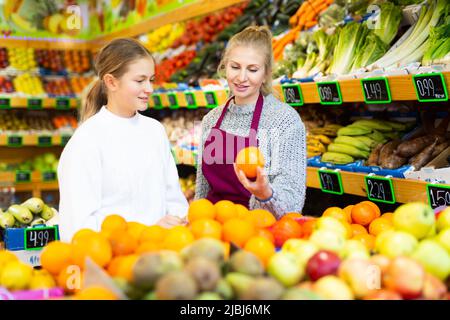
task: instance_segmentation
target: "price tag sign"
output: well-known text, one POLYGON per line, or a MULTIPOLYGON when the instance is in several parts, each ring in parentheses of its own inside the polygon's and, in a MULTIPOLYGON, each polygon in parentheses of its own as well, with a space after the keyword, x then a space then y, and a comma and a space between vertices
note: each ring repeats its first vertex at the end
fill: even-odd
POLYGON ((361 79, 361 83, 363 91, 365 102, 373 104, 380 103, 390 103, 392 100, 390 90, 387 79, 383 77, 378 77, 380 78, 375 78, 361 79))
POLYGON ((444 208, 450 206, 450 186, 446 185, 432 184, 427 184, 427 191, 429 202, 430 205, 433 210, 439 208, 444 208))
POLYGON ((16 183, 25 182, 31 182, 31 171, 25 170, 17 170, 16 173, 15 177, 16 183))
POLYGON ((301 106, 303 105, 303 101, 301 92, 301 88, 299 84, 290 84, 288 85, 282 85, 282 89, 285 101, 285 102, 294 107, 297 106, 301 106))
POLYGON ((179 107, 178 101, 177 97, 175 93, 169 93, 168 96, 169 104, 169 108, 172 109, 178 109, 179 107))
POLYGON ((161 97, 159 94, 153 94, 152 97, 154 104, 154 108, 157 109, 162 109, 163 107, 161 97))
POLYGON ((26 228, 24 234, 24 246, 25 250, 39 250, 46 246, 49 243, 56 240, 59 240, 59 236, 57 226, 53 226, 51 227, 46 227, 26 228))
POLYGON ((56 171, 45 171, 41 173, 42 175, 42 180, 47 182, 52 181, 56 181, 57 177, 57 175, 56 171))
POLYGON ((367 195, 370 200, 385 203, 393 204, 396 203, 394 190, 392 180, 389 178, 369 176, 365 176, 365 180, 366 188, 367 195))
POLYGON ((56 109, 61 110, 65 110, 70 109, 70 99, 66 98, 60 98, 56 99, 56 109))
POLYGON ((0 109, 10 109, 11 107, 10 98, 0 98, 0 109))
POLYGON ((53 146, 52 145, 52 136, 44 135, 42 136, 38 136, 38 146, 43 147, 53 146))
POLYGON ((7 139, 7 145, 10 147, 21 147, 23 143, 23 137, 18 135, 9 135, 7 139))
POLYGON ((190 109, 196 109, 198 108, 196 100, 194 93, 190 92, 186 92, 185 94, 185 98, 187 103, 187 108, 190 109))
POLYGON ((71 136, 67 135, 63 135, 62 137, 61 135, 61 145, 64 146, 66 145, 69 140, 70 140, 71 136))
POLYGON ((205 106, 208 108, 213 108, 217 107, 217 97, 215 92, 211 91, 204 93, 207 105, 205 106))
POLYGON ((337 105, 342 104, 342 97, 339 84, 338 82, 319 82, 321 83, 317 83, 317 86, 319 95, 321 102, 321 104, 326 105, 337 105))
POLYGON ((344 193, 344 189, 343 189, 341 176, 340 172, 330 170, 320 169, 318 172, 321 189, 323 192, 328 193, 334 194, 341 195, 344 193))
POLYGON ((424 74, 414 75, 413 78, 414 86, 418 100, 419 102, 425 102, 448 101, 448 94, 443 74, 441 73, 436 73, 434 74, 424 74))
POLYGON ((34 99, 32 98, 27 100, 27 105, 28 109, 34 109, 32 110, 42 109, 42 99, 34 99))

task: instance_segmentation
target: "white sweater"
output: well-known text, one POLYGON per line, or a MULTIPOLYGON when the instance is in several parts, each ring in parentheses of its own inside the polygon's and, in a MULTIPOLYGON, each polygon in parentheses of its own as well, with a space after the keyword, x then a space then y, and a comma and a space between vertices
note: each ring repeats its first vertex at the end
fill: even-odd
POLYGON ((176 166, 170 150, 170 145, 164 127, 156 120, 137 114, 131 118, 119 117, 103 107, 98 113, 87 120, 78 128, 62 152, 58 169, 58 177, 60 193, 60 235, 62 240, 69 242, 75 232, 84 227, 99 231, 104 218, 111 214, 119 214, 129 221, 134 221, 149 225, 154 224, 166 214, 183 217, 187 214, 188 204, 180 188, 176 166))

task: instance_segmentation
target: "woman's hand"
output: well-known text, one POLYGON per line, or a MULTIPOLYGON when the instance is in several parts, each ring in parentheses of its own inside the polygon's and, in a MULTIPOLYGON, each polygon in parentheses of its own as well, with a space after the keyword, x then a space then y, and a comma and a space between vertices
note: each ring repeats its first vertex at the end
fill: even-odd
POLYGON ((263 200, 269 199, 272 195, 273 191, 270 187, 268 177, 263 168, 257 167, 257 173, 256 180, 252 181, 247 178, 242 170, 237 169, 235 162, 233 165, 237 177, 244 187, 258 199, 263 200))
POLYGON ((185 225, 186 224, 186 220, 172 215, 166 215, 158 221, 157 224, 158 225, 165 228, 171 228, 175 226, 181 225, 185 225))

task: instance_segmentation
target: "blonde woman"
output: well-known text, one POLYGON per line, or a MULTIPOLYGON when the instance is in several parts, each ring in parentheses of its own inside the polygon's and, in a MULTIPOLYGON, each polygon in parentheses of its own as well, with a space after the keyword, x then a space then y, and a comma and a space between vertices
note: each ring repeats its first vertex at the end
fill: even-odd
POLYGON ((256 27, 252 26, 233 36, 228 43, 218 70, 227 80, 232 95, 225 105, 216 108, 206 115, 202 122, 202 145, 199 155, 199 162, 197 173, 196 198, 206 198, 214 203, 220 200, 229 200, 243 205, 250 209, 261 208, 271 211, 277 219, 289 212, 300 212, 304 204, 306 185, 306 155, 305 128, 298 114, 293 108, 277 99, 272 93, 272 80, 273 58, 271 32, 265 27, 256 27), (258 170, 256 180, 249 180, 242 171, 235 170, 234 161, 238 152, 245 146, 258 146, 265 159, 264 169, 258 170))
POLYGON ((104 218, 111 214, 120 214, 128 221, 135 221, 149 225, 157 223, 165 227, 183 224, 183 218, 187 212, 188 205, 179 185, 178 175, 164 127, 155 120, 141 115, 137 112, 147 109, 149 96, 153 91, 153 83, 155 75, 154 61, 149 51, 138 42, 132 39, 117 39, 105 46, 98 55, 95 64, 98 80, 91 86, 81 109, 80 119, 81 123, 64 149, 59 163, 58 174, 60 193, 60 231, 62 239, 70 240, 75 232, 84 227, 99 231, 104 218))

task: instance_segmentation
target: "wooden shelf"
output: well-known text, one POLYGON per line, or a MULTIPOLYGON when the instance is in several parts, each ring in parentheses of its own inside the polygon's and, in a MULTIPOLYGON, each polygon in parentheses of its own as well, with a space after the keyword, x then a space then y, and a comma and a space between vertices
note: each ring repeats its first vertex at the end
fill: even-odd
POLYGON ((91 49, 95 52, 98 51, 106 44, 110 41, 116 38, 127 37, 135 37, 147 33, 152 30, 165 25, 190 19, 216 11, 240 3, 248 1, 246 0, 223 0, 219 1, 215 0, 201 0, 196 2, 188 4, 167 13, 156 16, 150 19, 137 24, 131 27, 102 36, 98 37, 90 42, 91 49))
MULTIPOLYGON (((392 101, 406 101, 410 100, 413 101, 417 99, 413 83, 412 75, 402 75, 400 76, 391 76, 387 77, 392 97, 392 101)), ((362 89, 360 79, 353 79, 351 80, 342 80, 338 81, 341 90, 343 102, 364 102, 364 98, 362 89)), ((320 103, 320 99, 317 88, 316 83, 310 82, 312 83, 301 83, 300 85, 303 97, 305 103, 320 103)), ((445 79, 447 89, 450 93, 450 72, 444 72, 443 74, 445 79)), ((284 100, 280 84, 273 87, 280 95, 284 100)))
POLYGON ((72 39, 60 39, 56 38, 48 40, 27 40, 10 38, 4 37, 6 38, 1 38, 1 47, 14 48, 33 48, 37 49, 60 50, 91 50, 91 45, 88 41, 84 40, 72 39))
POLYGON ((0 134, 0 146, 3 147, 15 147, 13 148, 20 147, 47 147, 58 146, 63 147, 68 140, 71 135, 51 134, 53 135, 42 134, 38 135, 34 134, 26 135, 12 134, 8 135, 4 134, 0 134), (9 137, 13 137, 22 137, 22 142, 18 145, 12 145, 9 137))
POLYGON ((9 99, 10 101, 9 106, 7 107, 0 105, 0 109, 21 108, 29 108, 35 110, 40 109, 40 107, 35 108, 31 107, 28 107, 29 101, 41 101, 41 109, 57 109, 61 110, 70 109, 76 109, 80 103, 80 99, 76 98, 63 98, 65 97, 57 98, 26 98, 16 97, 0 96, 0 100, 5 99, 9 99), (68 105, 65 104, 66 100, 68 100, 68 105), (60 101, 63 101, 63 105, 60 104, 60 101))
MULTIPOLYGON (((392 97, 392 101, 417 101, 417 97, 415 91, 411 74, 403 76, 388 77, 389 84, 392 97)), ((364 98, 362 89, 360 79, 348 80, 339 81, 339 85, 341 90, 343 102, 364 102, 364 98)), ((316 83, 300 83, 304 104, 320 104, 320 100, 316 83)), ((200 90, 191 91, 195 96, 198 107, 206 107, 205 91, 200 90)), ((217 104, 220 105, 226 102, 229 93, 224 90, 216 90, 217 104)), ((184 108, 188 106, 184 92, 171 92, 176 94, 179 107, 184 108)), ((160 93, 162 106, 166 108, 170 106, 168 95, 172 93, 160 93)), ((446 83, 447 90, 450 94, 450 72, 443 72, 446 83)), ((274 85, 274 92, 284 101, 281 85, 274 85)), ((150 99, 149 106, 154 109, 155 106, 153 99, 150 99)))
MULTIPOLYGON (((404 203, 418 201, 428 203, 428 200, 426 187, 427 183, 422 181, 417 180, 393 178, 392 179, 396 200, 399 203, 404 203)), ((340 170, 344 192, 344 193, 367 197, 367 195, 364 177, 366 176, 365 174, 341 171, 340 170)), ((318 173, 319 168, 311 167, 307 167, 307 187, 316 188, 320 188, 320 183, 318 173)))

